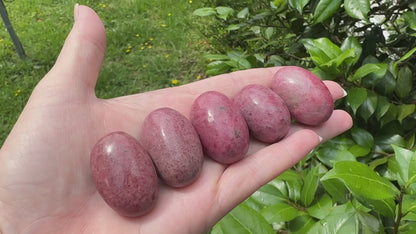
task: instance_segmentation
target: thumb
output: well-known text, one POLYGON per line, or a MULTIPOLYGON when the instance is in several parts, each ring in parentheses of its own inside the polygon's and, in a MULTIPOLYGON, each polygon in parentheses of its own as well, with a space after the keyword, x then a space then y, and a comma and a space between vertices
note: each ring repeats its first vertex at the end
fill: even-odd
POLYGON ((94 89, 104 57, 106 46, 106 40, 105 29, 102 22, 97 14, 91 8, 77 4, 74 9, 74 15, 75 23, 70 33, 67 38, 55 64, 49 73, 42 79, 41 83, 46 84, 49 88, 53 87, 59 90, 65 90, 65 93, 73 95, 89 95, 94 94, 94 89))

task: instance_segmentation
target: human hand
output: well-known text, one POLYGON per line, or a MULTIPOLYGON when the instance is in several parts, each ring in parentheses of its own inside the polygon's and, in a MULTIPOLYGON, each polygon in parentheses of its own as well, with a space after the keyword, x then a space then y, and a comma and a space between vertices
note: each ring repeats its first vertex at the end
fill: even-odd
MULTIPOLYGON (((267 145, 252 140, 247 158, 229 166, 222 165, 206 158, 199 178, 192 185, 179 189, 175 189, 162 185, 156 207, 147 215, 137 218, 128 218, 120 216, 107 205, 100 196, 95 187, 90 174, 89 161, 91 149, 98 139, 112 131, 124 131, 138 138, 141 124, 148 113, 157 108, 166 106, 175 109, 188 116, 191 104, 196 97, 204 91, 217 90, 231 97, 247 84, 254 83, 270 85, 272 75, 280 68, 255 69, 226 74, 182 86, 106 100, 96 98, 94 90, 104 55, 106 44, 104 27, 96 14, 90 9, 84 6, 79 6, 76 11, 76 21, 55 65, 47 75, 39 82, 17 122, 0 151, 0 233, 182 233, 202 233, 210 228, 229 211, 249 196, 260 187, 294 165, 320 143, 320 137, 325 141, 349 129, 353 125, 350 117, 345 111, 335 110, 329 121, 318 127, 306 127, 299 125, 293 125, 290 134, 278 143, 267 145)), ((330 90, 334 100, 343 97, 343 90, 338 84, 329 81, 325 83, 330 90)))

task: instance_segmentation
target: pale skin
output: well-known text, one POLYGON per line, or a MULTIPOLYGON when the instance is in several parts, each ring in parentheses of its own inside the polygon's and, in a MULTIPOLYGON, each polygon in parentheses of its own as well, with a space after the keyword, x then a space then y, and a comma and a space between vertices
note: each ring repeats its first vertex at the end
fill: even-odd
MULTIPOLYGON (((245 85, 253 83, 270 85, 272 75, 280 68, 255 69, 227 74, 214 77, 182 86, 106 100, 97 98, 94 91, 96 82, 102 63, 106 46, 105 30, 98 16, 88 7, 80 6, 75 9, 75 24, 65 43, 54 67, 37 85, 19 118, 0 151, 0 233, 203 233, 207 231, 228 212, 260 187, 297 163, 321 142, 332 138, 349 129, 352 124, 351 116, 341 110, 335 110, 330 119, 319 127, 307 127, 293 124, 290 134, 278 143, 267 145, 252 141, 248 155, 241 161, 229 166, 223 165, 206 158, 201 175, 195 183, 182 189, 173 189, 161 184, 159 197, 156 207, 147 215, 137 218, 128 218, 120 216, 105 203, 97 191, 91 177, 89 165, 90 151, 99 138, 112 131, 124 131, 138 138, 141 124, 147 113, 158 107, 169 106, 188 116, 192 101, 204 91, 217 90, 231 97, 245 85)), ((341 98, 345 95, 343 90, 337 83, 328 81, 326 84, 335 100, 341 98)))

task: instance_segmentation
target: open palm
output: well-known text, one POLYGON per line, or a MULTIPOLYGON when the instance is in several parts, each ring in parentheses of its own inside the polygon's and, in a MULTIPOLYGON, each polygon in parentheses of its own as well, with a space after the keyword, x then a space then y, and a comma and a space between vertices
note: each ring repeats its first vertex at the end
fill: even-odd
MULTIPOLYGON (((261 186, 277 176, 297 162, 321 142, 319 136, 324 140, 334 137, 351 127, 351 120, 348 114, 342 111, 335 111, 329 120, 320 127, 307 129, 300 126, 293 126, 289 135, 278 143, 267 146, 253 141, 250 146, 249 153, 245 159, 230 166, 221 165, 209 159, 205 159, 202 173, 196 182, 186 188, 174 189, 161 185, 159 199, 154 210, 147 215, 139 218, 127 218, 119 215, 106 205, 95 188, 89 169, 89 154, 94 144, 99 138, 112 131, 124 131, 138 138, 141 123, 149 112, 159 107, 166 106, 174 108, 187 116, 192 102, 202 91, 217 90, 231 97, 244 86, 250 83, 269 85, 272 75, 280 68, 256 69, 232 73, 215 77, 183 86, 106 100, 96 98, 94 91, 95 85, 105 52, 105 32, 99 17, 90 9, 81 5, 76 11, 76 22, 53 69, 38 84, 15 126, 0 151, 0 233, 103 233, 201 233, 207 230, 229 211, 261 186)), ((335 100, 343 96, 343 89, 335 82, 326 82, 335 100)))

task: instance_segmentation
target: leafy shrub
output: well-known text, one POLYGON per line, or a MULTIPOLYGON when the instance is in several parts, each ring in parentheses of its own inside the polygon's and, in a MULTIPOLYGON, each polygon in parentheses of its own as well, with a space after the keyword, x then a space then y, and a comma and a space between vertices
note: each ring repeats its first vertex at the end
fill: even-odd
POLYGON ((308 68, 323 79, 329 79, 339 82, 348 92, 347 98, 336 102, 336 107, 348 111, 354 119, 354 127, 346 133, 320 145, 296 166, 261 188, 224 218, 212 229, 210 233, 274 233, 279 232, 310 233, 413 233, 416 229, 416 139, 416 114, 415 110, 416 98, 416 55, 416 17, 414 1, 378 0, 297 0, 253 1, 207 0, 204 8, 197 9, 194 14, 201 17, 211 17, 209 23, 200 29, 208 38, 215 54, 206 54, 208 60, 207 75, 214 75, 236 70, 281 65, 296 65, 308 68))

